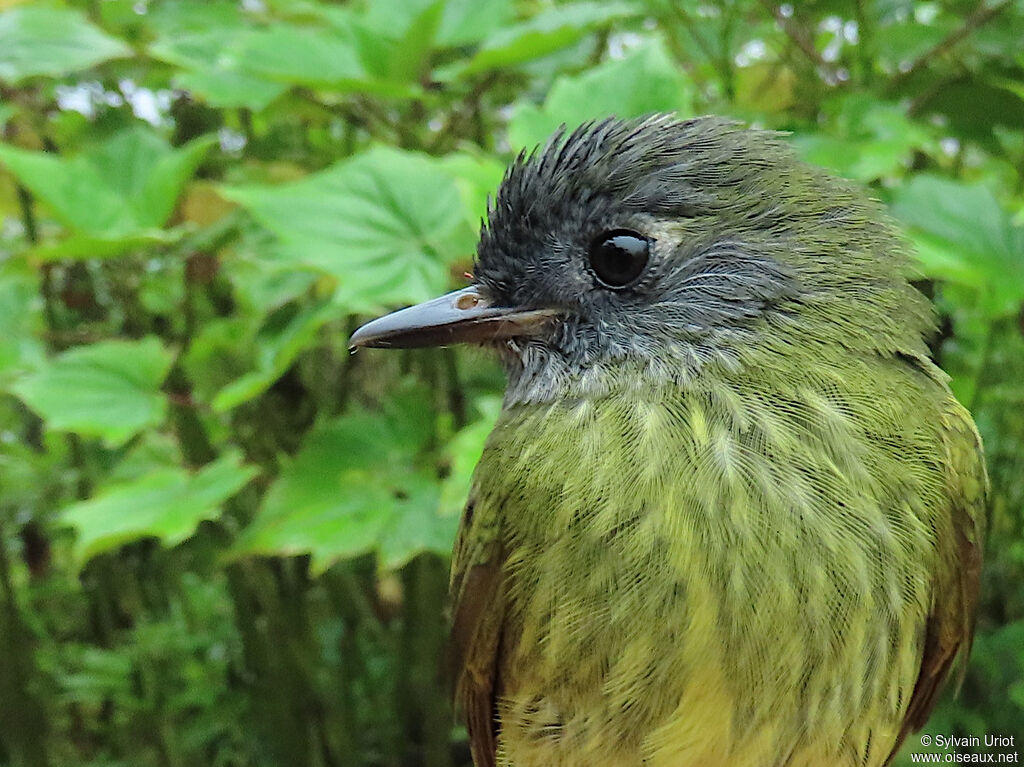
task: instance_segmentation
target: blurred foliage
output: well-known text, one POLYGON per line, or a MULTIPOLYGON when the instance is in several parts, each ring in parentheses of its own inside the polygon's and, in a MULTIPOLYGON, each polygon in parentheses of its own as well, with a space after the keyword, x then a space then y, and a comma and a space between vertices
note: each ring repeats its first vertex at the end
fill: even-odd
POLYGON ((0 666, 0 763, 21 766, 466 765, 465 732, 453 725, 443 667, 447 555, 470 474, 497 409, 503 379, 493 360, 471 349, 348 354, 345 341, 360 317, 463 285, 481 212, 510 158, 560 126, 612 113, 720 113, 786 132, 803 157, 870 186, 905 223, 920 257, 922 283, 942 312, 934 350, 983 432, 994 486, 977 642, 959 699, 948 694, 928 732, 1024 737, 1024 50, 1022 0, 752 0, 573 2, 546 0, 206 0, 0 0, 0 666))

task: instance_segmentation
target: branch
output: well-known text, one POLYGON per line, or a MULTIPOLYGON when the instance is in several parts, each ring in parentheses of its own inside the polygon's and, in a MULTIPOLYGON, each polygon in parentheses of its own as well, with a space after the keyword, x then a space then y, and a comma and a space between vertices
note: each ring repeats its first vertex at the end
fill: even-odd
MULTIPOLYGON (((698 27, 681 2, 675 0, 666 4, 667 8, 682 25, 689 36, 700 50, 720 81, 720 87, 731 97, 733 89, 733 75, 731 61, 728 50, 724 49, 720 52, 714 50, 705 38, 698 31, 698 27)), ((687 58, 679 49, 679 44, 674 34, 668 34, 668 40, 677 61, 683 66, 687 58)))
POLYGON ((1013 0, 1004 0, 988 7, 983 0, 978 7, 964 20, 963 24, 913 61, 907 69, 897 74, 890 83, 889 90, 894 90, 931 63, 935 59, 945 54, 976 30, 991 21, 1004 10, 1012 4, 1013 0))
POLYGON ((761 4, 791 41, 808 59, 819 71, 825 73, 830 83, 839 82, 835 74, 836 69, 834 65, 824 60, 820 52, 816 47, 806 29, 798 23, 794 17, 788 17, 783 15, 780 8, 769 0, 760 0, 761 4))
POLYGON ((691 37, 704 54, 706 58, 714 64, 718 61, 720 55, 710 48, 705 40, 696 30, 696 26, 687 12, 679 3, 668 3, 669 7, 686 28, 691 37))

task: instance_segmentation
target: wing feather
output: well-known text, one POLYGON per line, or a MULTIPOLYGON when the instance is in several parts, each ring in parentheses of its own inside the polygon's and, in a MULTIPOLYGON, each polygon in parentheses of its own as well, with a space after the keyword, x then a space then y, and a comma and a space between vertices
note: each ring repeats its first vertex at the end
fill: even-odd
POLYGON ((973 638, 976 607, 979 589, 988 483, 980 438, 968 412, 954 400, 950 400, 941 419, 941 436, 944 449, 952 535, 940 542, 941 572, 936 575, 932 609, 926 627, 921 668, 910 699, 900 734, 886 764, 891 762, 906 737, 924 726, 936 704, 944 684, 958 656, 965 668, 973 638))
POLYGON ((495 767, 498 731, 496 713, 498 654, 505 612, 504 597, 504 556, 501 545, 499 509, 485 503, 478 506, 475 489, 464 512, 453 556, 451 586, 453 609, 451 648, 456 679, 455 700, 466 721, 475 767, 495 767))

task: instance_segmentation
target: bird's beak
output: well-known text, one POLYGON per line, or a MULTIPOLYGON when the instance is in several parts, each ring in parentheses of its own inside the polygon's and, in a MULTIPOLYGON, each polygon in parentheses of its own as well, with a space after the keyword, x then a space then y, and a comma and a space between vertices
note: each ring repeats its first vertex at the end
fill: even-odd
POLYGON ((373 320, 356 330, 350 338, 350 347, 407 348, 438 346, 460 343, 484 343, 497 340, 537 335, 558 311, 551 309, 527 309, 495 305, 480 286, 472 286, 373 320))

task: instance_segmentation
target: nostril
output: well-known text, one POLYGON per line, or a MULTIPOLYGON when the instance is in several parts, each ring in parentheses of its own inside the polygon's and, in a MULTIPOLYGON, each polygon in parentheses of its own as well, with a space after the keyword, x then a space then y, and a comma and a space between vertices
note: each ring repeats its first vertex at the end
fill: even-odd
POLYGON ((460 310, 468 310, 476 307, 480 302, 480 296, 469 294, 464 294, 459 296, 455 303, 455 307, 460 310))

